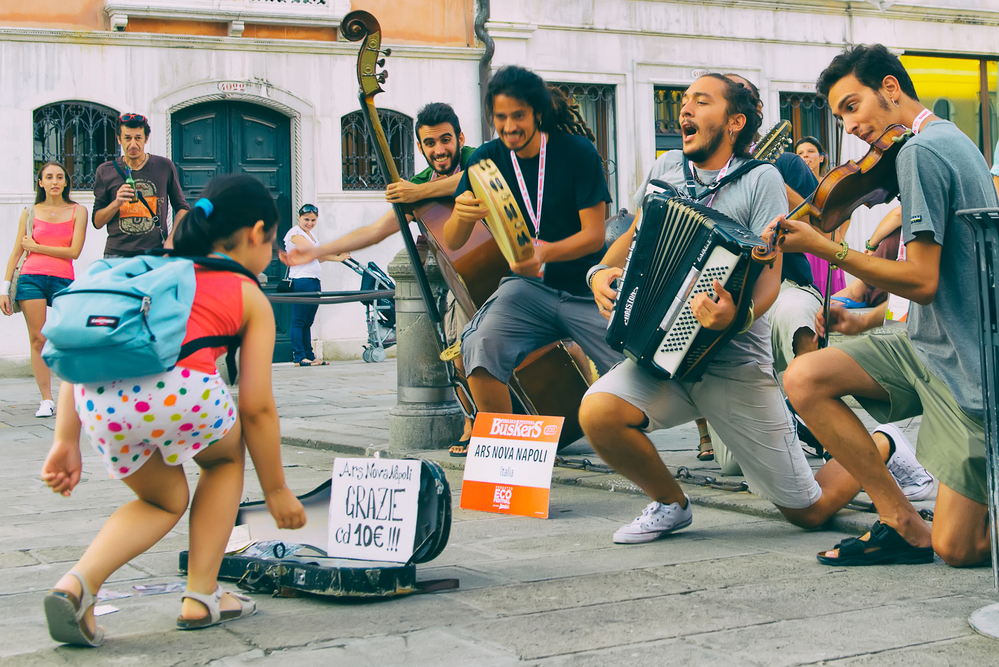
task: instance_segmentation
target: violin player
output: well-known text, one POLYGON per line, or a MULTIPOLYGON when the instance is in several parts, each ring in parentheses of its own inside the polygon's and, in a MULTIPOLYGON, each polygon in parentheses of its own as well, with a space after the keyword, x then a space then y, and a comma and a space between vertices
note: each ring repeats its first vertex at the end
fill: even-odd
MULTIPOLYGON (((972 232, 954 213, 962 209, 995 208, 999 203, 983 154, 953 123, 938 118, 920 103, 912 81, 898 58, 881 45, 857 45, 836 56, 819 77, 816 88, 848 132, 872 144, 894 123, 911 128, 914 135, 899 149, 895 165, 900 193, 904 257, 896 262, 867 255, 834 242, 803 221, 777 219, 785 234, 781 249, 788 252, 808 252, 833 262, 858 279, 911 300, 906 333, 864 337, 794 359, 784 377, 785 388, 795 409, 822 445, 857 479, 874 502, 881 518, 865 536, 849 539, 817 555, 820 562, 836 566, 932 562, 934 552, 951 566, 974 566, 990 558, 984 436, 977 266, 972 232), (841 397, 852 395, 882 424, 922 414, 917 444, 917 458, 940 482, 931 530, 891 478, 867 430, 841 397)), ((844 321, 842 308, 834 307, 824 326, 835 332, 844 321)))

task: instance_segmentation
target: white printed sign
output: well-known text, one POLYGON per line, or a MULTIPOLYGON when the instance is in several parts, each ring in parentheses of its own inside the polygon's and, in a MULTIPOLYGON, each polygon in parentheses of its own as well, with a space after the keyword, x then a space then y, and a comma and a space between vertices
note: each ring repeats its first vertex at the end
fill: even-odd
POLYGON ((564 417, 530 416, 483 413, 479 412, 475 420, 464 472, 460 506, 465 509, 503 513, 542 518, 548 518, 551 476, 564 417))
POLYGON ((329 534, 327 552, 329 556, 365 560, 405 563, 413 553, 417 519, 421 468, 421 461, 363 458, 338 458, 334 460, 329 517, 329 534))

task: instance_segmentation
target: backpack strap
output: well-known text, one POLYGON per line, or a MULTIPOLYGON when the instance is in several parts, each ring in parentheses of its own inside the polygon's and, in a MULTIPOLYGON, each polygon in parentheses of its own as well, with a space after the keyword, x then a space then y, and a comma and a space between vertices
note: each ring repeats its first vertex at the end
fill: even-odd
POLYGON ((186 259, 201 266, 221 271, 227 271, 240 274, 249 278, 260 288, 260 284, 256 274, 237 262, 228 258, 207 256, 194 256, 183 254, 173 249, 159 248, 154 248, 145 251, 143 254, 155 256, 167 256, 179 259, 186 259))
POLYGON ((205 336, 193 339, 182 345, 178 359, 178 362, 190 356, 201 349, 226 346, 227 350, 226 359, 226 367, 230 385, 235 384, 237 376, 236 353, 242 339, 238 336, 205 336))
MULTIPOLYGON (((187 342, 182 346, 178 361, 186 358, 202 348, 227 347, 226 364, 230 385, 235 384, 237 376, 236 352, 240 345, 242 339, 238 336, 204 336, 187 342)), ((257 276, 244 266, 233 260, 221 257, 182 255, 173 250, 167 249, 154 249, 147 252, 152 255, 168 255, 174 258, 189 260, 198 265, 215 270, 226 271, 239 274, 249 278, 260 288, 257 276)))

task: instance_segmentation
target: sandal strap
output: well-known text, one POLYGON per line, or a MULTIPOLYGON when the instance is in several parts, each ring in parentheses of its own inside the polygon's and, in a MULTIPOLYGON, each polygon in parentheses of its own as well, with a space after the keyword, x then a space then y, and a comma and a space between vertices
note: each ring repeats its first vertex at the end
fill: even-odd
POLYGON ((75 613, 77 622, 81 619, 86 611, 95 604, 95 597, 91 592, 83 576, 79 571, 72 570, 67 573, 77 579, 81 586, 81 595, 79 601, 79 607, 75 613))
POLYGON ((835 548, 839 549, 839 557, 850 556, 858 556, 863 554, 870 548, 893 552, 898 552, 902 553, 916 549, 906 541, 891 527, 877 520, 870 529, 870 538, 865 541, 855 537, 848 538, 837 544, 835 548))
POLYGON ((216 624, 221 620, 220 604, 224 592, 221 586, 217 586, 216 591, 210 595, 202 594, 191 590, 187 590, 182 594, 181 599, 190 598, 204 605, 208 611, 211 624, 216 624))

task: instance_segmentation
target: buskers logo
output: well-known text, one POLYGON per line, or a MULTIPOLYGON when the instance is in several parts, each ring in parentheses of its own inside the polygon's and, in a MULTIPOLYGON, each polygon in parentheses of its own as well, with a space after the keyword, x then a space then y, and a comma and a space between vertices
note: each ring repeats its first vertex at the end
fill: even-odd
POLYGON ((120 320, 120 317, 95 315, 88 318, 86 326, 89 327, 107 327, 113 329, 117 327, 120 320))
POLYGON ((498 509, 509 509, 514 487, 506 486, 496 486, 494 492, 493 505, 498 509))
POLYGON ((498 435, 519 438, 538 438, 542 433, 544 422, 540 420, 494 418, 489 435, 498 435))

